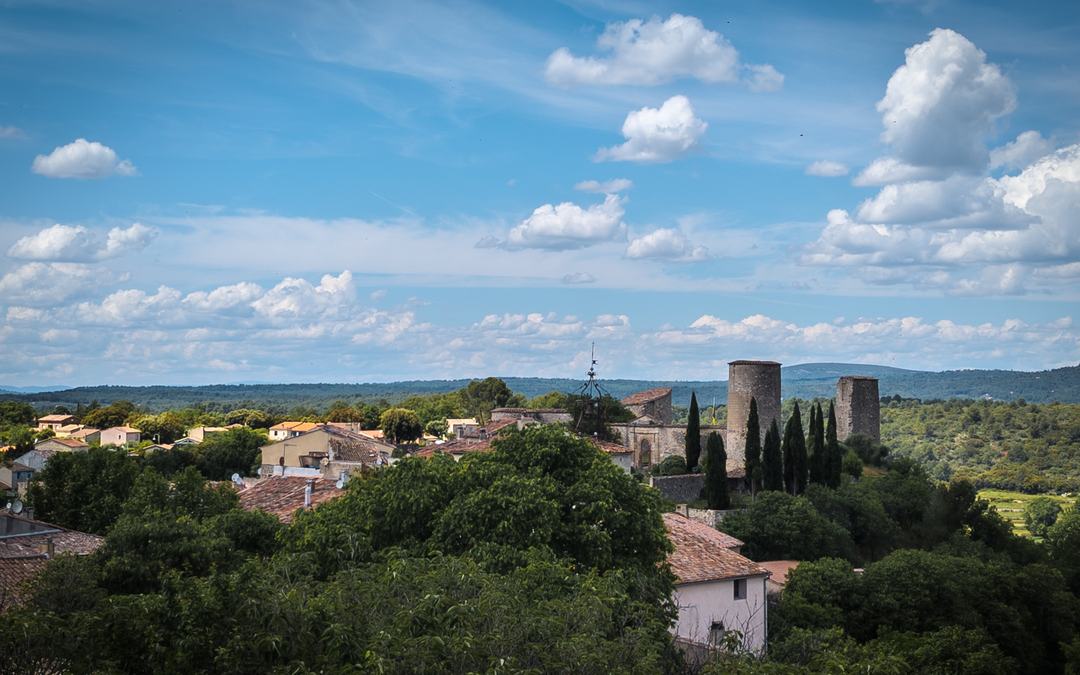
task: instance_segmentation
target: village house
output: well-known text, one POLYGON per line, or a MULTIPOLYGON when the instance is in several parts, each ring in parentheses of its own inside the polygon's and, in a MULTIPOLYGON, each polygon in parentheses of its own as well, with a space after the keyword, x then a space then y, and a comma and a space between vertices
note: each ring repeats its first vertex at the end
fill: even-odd
POLYGON ((86 442, 73 438, 55 438, 55 437, 36 442, 34 446, 34 450, 47 452, 51 453, 56 452, 63 452, 84 451, 90 448, 86 442))
POLYGON ((388 465, 395 446, 367 436, 324 425, 317 425, 314 429, 261 447, 261 475, 337 476, 341 472, 348 474, 361 468, 388 465))
POLYGON ((228 431, 231 427, 212 427, 201 426, 199 427, 194 427, 186 431, 186 437, 191 439, 196 443, 200 443, 204 441, 207 436, 217 433, 222 433, 228 431))
POLYGON ((33 469, 17 461, 15 461, 9 465, 0 465, 0 490, 7 492, 13 492, 20 498, 26 495, 29 484, 34 472, 33 469))
POLYGON ((68 438, 70 438, 81 441, 88 444, 100 443, 100 436, 101 430, 96 428, 86 426, 82 426, 81 428, 71 433, 68 438))
POLYGON ((0 512, 0 612, 18 603, 22 598, 26 583, 43 570, 49 559, 59 554, 87 555, 94 552, 103 542, 103 537, 66 529, 6 510, 0 512))
POLYGON ((278 441, 283 440, 309 432, 324 425, 320 423, 291 421, 285 421, 270 427, 268 431, 268 436, 271 441, 278 441))
POLYGON ((130 443, 138 443, 141 439, 141 431, 127 426, 118 426, 100 431, 99 443, 104 446, 108 445, 125 446, 130 443))
POLYGON ((770 571, 736 552, 743 543, 709 526, 675 513, 665 513, 662 518, 674 549, 667 559, 676 578, 675 600, 678 610, 678 617, 674 632, 678 643, 698 652, 720 647, 730 639, 737 640, 740 648, 756 654, 763 653, 767 638, 767 581, 770 571))
POLYGON ((782 592, 789 579, 791 572, 799 566, 800 561, 792 560, 778 560, 774 561, 764 561, 757 563, 762 567, 768 570, 771 575, 768 580, 767 589, 769 594, 778 594, 782 592))
POLYGON ((74 424, 76 419, 73 415, 67 414, 50 414, 37 419, 37 430, 50 429, 56 431, 66 425, 74 424))
POLYGON ((462 438, 470 431, 477 429, 480 425, 475 418, 448 418, 446 421, 447 427, 446 436, 450 438, 462 438))

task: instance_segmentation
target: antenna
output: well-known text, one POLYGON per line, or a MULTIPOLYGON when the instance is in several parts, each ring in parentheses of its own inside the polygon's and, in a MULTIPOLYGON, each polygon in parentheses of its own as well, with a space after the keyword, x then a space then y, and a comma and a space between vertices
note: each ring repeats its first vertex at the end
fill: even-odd
POLYGON ((595 356, 595 341, 591 344, 590 361, 590 367, 587 373, 587 380, 577 389, 577 395, 585 399, 581 412, 575 423, 575 431, 580 431, 582 423, 586 416, 597 417, 601 426, 603 422, 603 407, 600 399, 609 394, 597 380, 596 366, 598 362, 595 356))
POLYGON ((24 506, 21 500, 17 499, 10 503, 9 508, 10 511, 15 514, 20 514, 24 511, 24 506))

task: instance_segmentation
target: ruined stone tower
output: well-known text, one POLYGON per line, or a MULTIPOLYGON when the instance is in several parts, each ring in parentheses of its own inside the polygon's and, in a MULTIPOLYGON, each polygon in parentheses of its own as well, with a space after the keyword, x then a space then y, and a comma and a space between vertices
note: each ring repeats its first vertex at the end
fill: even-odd
POLYGON ((839 440, 843 441, 853 434, 859 434, 871 438, 880 443, 880 408, 878 378, 863 376, 845 376, 838 379, 836 399, 837 434, 839 440))
POLYGON ((752 397, 756 400, 762 440, 774 418, 782 428, 782 422, 779 418, 781 389, 781 364, 773 361, 736 360, 729 363, 727 410, 726 452, 730 463, 743 466, 745 459, 746 427, 752 397))

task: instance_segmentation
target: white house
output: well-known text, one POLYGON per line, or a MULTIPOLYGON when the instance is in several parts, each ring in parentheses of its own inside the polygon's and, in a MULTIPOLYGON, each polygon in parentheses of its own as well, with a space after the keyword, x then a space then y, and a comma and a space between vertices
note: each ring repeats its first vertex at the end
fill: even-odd
POLYGON ((675 602, 678 608, 678 620, 674 630, 677 641, 696 649, 710 649, 724 645, 728 639, 736 639, 741 649, 757 654, 763 653, 767 639, 767 588, 768 570, 736 552, 743 543, 707 525, 675 513, 664 513, 664 522, 674 550, 667 559, 676 578, 675 602))
POLYGON ((119 426, 106 429, 101 431, 99 441, 102 446, 110 445, 123 446, 129 443, 138 443, 141 439, 141 431, 127 426, 119 426))

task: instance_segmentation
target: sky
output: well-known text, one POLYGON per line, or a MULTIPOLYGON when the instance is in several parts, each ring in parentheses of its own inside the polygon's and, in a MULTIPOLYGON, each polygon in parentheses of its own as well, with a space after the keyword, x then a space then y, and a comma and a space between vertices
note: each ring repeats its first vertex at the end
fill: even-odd
POLYGON ((0 385, 181 384, 248 382, 358 382, 488 376, 583 377, 594 342, 602 377, 723 380, 730 359, 854 362, 930 370, 969 368, 1045 369, 1080 363, 1080 5, 1074 2, 643 2, 612 0, 513 3, 314 0, 283 2, 0 1, 0 385))

